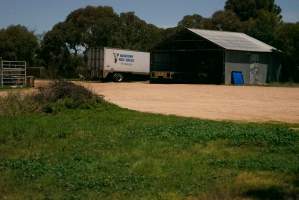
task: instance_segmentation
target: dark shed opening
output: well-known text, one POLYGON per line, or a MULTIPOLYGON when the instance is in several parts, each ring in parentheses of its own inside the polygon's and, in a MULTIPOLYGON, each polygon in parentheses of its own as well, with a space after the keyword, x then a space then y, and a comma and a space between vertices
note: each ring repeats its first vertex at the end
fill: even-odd
POLYGON ((224 49, 203 38, 201 38, 197 35, 185 29, 172 37, 169 38, 154 48, 151 53, 151 71, 167 71, 176 72, 175 79, 179 81, 190 82, 195 82, 193 81, 204 83, 219 84, 224 81, 223 77, 224 69, 224 55, 225 57, 224 49))

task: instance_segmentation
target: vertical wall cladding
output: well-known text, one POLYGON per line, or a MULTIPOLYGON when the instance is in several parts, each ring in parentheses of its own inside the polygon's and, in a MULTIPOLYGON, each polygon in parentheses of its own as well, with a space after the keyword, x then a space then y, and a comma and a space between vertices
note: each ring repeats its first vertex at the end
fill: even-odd
POLYGON ((250 53, 246 52, 232 51, 226 51, 225 56, 225 84, 231 84, 232 82, 232 77, 231 75, 233 71, 235 71, 242 72, 245 84, 249 84, 250 80, 250 53))
POLYGON ((88 68, 90 72, 90 77, 88 78, 94 79, 98 79, 100 75, 100 69, 101 61, 101 56, 103 52, 102 49, 96 48, 92 48, 90 49, 89 49, 87 54, 88 58, 88 68))
POLYGON ((231 51, 226 51, 225 74, 225 84, 231 84, 231 73, 234 71, 242 72, 244 79, 244 84, 250 84, 254 85, 267 83, 269 81, 273 81, 273 78, 269 79, 269 75, 274 73, 275 69, 272 69, 272 53, 257 53, 253 52, 231 51))
POLYGON ((249 84, 250 82, 250 66, 249 64, 241 63, 229 63, 227 62, 225 66, 225 84, 232 84, 232 72, 242 72, 244 80, 244 84, 249 84))
POLYGON ((257 63, 254 63, 250 64, 250 80, 249 84, 254 85, 264 84, 267 83, 268 65, 264 64, 257 63))

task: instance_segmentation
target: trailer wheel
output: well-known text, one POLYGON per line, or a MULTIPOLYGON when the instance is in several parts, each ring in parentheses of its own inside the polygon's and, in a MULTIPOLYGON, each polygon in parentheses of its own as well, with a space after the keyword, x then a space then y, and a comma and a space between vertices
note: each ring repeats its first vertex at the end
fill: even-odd
POLYGON ((114 73, 112 78, 114 82, 122 82, 124 79, 124 75, 120 73, 114 73))

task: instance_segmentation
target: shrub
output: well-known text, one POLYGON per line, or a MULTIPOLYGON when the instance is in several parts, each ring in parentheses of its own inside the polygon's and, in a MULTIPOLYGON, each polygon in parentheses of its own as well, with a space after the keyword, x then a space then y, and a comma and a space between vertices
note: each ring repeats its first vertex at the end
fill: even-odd
POLYGON ((55 102, 61 99, 69 98, 78 101, 82 103, 93 98, 94 98, 95 95, 89 90, 83 87, 84 86, 77 85, 71 82, 63 81, 54 81, 47 87, 43 87, 39 88, 39 92, 35 95, 35 99, 39 101, 54 102, 55 102))
POLYGON ((40 112, 49 113, 58 112, 64 109, 74 109, 83 108, 85 109, 90 108, 99 103, 103 103, 103 98, 94 94, 89 90, 83 87, 84 86, 77 85, 71 82, 63 81, 54 81, 47 86, 39 88, 37 92, 33 94, 27 95, 23 95, 19 93, 10 93, 6 96, 0 99, 0 115, 14 115, 22 113, 36 112, 40 112))

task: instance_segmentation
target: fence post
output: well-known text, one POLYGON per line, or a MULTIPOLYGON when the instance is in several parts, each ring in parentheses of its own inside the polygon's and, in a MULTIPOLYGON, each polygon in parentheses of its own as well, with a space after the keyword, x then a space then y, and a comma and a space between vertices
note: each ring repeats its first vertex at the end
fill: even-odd
POLYGON ((1 86, 3 89, 3 64, 2 57, 0 57, 0 63, 1 77, 1 86))
POLYGON ((24 65, 25 63, 25 73, 24 71, 25 74, 24 75, 25 77, 23 86, 26 87, 27 85, 27 62, 25 61, 24 65))

